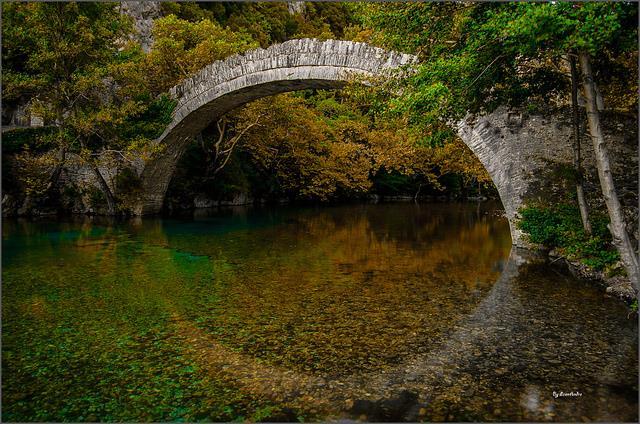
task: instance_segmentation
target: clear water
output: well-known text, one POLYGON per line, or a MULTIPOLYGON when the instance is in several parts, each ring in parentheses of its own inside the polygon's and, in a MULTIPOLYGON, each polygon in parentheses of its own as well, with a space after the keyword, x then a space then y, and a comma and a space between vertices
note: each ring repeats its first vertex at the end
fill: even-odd
POLYGON ((84 218, 62 222, 7 220, 3 221, 2 352, 2 421, 187 421, 356 419, 374 421, 638 421, 638 343, 636 318, 628 318, 625 306, 595 288, 546 265, 523 264, 521 252, 511 251, 508 223, 489 205, 423 204, 383 204, 312 208, 234 208, 183 219, 143 219, 123 222, 84 218))

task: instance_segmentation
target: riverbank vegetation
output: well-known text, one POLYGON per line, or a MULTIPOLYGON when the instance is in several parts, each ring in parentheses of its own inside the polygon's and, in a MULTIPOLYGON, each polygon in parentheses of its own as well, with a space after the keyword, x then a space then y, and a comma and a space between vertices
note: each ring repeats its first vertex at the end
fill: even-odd
POLYGON ((562 255, 572 259, 576 259, 597 270, 605 270, 609 275, 622 270, 614 267, 619 263, 620 255, 611 244, 611 235, 607 227, 608 220, 605 214, 591 214, 591 230, 589 234, 584 231, 579 210, 575 204, 558 204, 552 205, 529 206, 521 210, 522 218, 519 227, 529 235, 530 241, 551 248, 559 248, 562 255))
POLYGON ((490 112, 503 105, 530 113, 561 114, 571 105, 574 150, 573 173, 575 196, 567 192, 561 201, 530 203, 522 212, 522 227, 534 242, 560 247, 599 268, 610 267, 619 259, 632 282, 640 278, 637 250, 637 186, 619 198, 603 129, 604 103, 608 112, 637 114, 637 61, 637 9, 626 3, 516 3, 494 4, 466 3, 162 3, 155 11, 149 50, 142 47, 141 30, 119 5, 104 3, 3 3, 3 124, 18 124, 21 113, 45 124, 41 129, 18 129, 3 136, 3 212, 23 215, 51 211, 117 214, 132 213, 131 200, 140 197, 138 163, 160 152, 153 141, 169 123, 175 102, 164 93, 212 61, 295 38, 348 39, 415 54, 420 60, 406 78, 386 80, 371 87, 350 86, 334 93, 316 90, 284 94, 253 102, 211 124, 187 149, 170 184, 165 206, 174 210, 225 202, 301 200, 308 201, 338 201, 383 196, 498 197, 485 168, 457 136, 454 124, 467 115, 490 112), (581 145, 591 139, 598 173, 590 176, 582 164, 581 145), (582 230, 575 226, 573 205, 579 205, 582 230))

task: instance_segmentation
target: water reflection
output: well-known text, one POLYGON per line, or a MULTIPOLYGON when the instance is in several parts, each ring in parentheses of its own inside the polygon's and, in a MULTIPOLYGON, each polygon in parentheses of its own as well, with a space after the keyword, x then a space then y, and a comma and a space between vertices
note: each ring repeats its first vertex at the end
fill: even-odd
POLYGON ((542 265, 524 265, 523 252, 511 251, 508 224, 487 206, 393 204, 321 208, 229 209, 182 219, 116 221, 96 219, 64 223, 7 221, 3 227, 3 420, 191 420, 349 418, 368 420, 511 420, 637 420, 637 324, 625 318, 624 308, 598 291, 542 265), (581 391, 579 398, 553 398, 552 391, 581 391))

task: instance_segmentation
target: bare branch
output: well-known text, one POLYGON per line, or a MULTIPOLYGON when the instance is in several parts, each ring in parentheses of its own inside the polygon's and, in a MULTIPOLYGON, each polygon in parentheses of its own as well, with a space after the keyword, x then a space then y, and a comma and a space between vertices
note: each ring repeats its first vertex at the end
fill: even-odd
POLYGON ((122 151, 113 149, 105 149, 98 153, 92 153, 93 156, 98 157, 103 153, 109 153, 116 154, 122 158, 125 161, 131 164, 134 164, 134 161, 126 157, 126 156, 122 151))
POLYGON ((227 124, 226 118, 222 117, 224 118, 219 119, 216 123, 219 135, 218 140, 215 144, 218 146, 221 144, 224 138, 225 133, 226 129, 226 122, 227 124))
POLYGON ((499 55, 488 65, 484 68, 484 69, 472 82, 465 90, 465 92, 473 86, 491 66, 504 56, 505 55, 499 55))
POLYGON ((253 127, 258 124, 263 115, 259 114, 253 122, 244 128, 230 140, 231 144, 228 148, 219 152, 220 155, 226 155, 223 161, 219 166, 214 169, 214 175, 218 173, 225 167, 229 160, 232 154, 233 150, 237 144, 241 139, 246 132, 253 127))

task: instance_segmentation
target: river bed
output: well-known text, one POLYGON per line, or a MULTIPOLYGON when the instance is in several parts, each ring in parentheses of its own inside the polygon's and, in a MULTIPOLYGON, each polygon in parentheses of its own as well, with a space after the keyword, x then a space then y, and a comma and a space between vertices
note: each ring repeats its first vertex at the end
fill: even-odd
POLYGON ((628 318, 625 305, 594 287, 544 264, 526 264, 521 253, 511 249, 508 224, 494 204, 388 204, 320 207, 238 207, 197 213, 194 217, 116 221, 89 217, 56 221, 4 220, 2 259, 2 421, 288 421, 346 419, 382 421, 638 421, 638 331, 636 317, 628 318))

